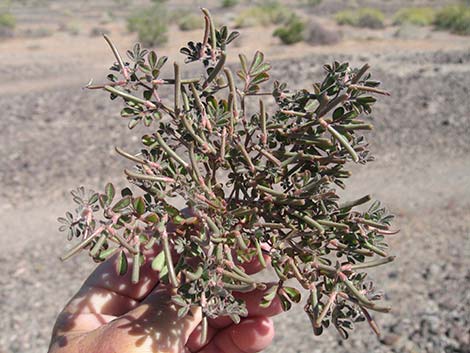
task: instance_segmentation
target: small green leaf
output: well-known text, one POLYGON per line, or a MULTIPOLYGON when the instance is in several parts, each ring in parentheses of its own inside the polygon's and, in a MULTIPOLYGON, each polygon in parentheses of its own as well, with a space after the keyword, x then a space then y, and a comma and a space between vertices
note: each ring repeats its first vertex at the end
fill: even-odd
POLYGON ((162 272, 163 269, 165 264, 165 256, 163 251, 161 251, 152 261, 151 266, 153 270, 158 272, 162 272))
POLYGON ((108 249, 101 251, 98 256, 98 259, 103 261, 110 257, 111 255, 115 253, 117 249, 115 248, 108 248, 108 249))
POLYGON ((252 70, 258 68, 258 66, 262 63, 264 59, 264 55, 262 52, 258 51, 255 54, 254 58, 250 67, 250 75, 252 71, 252 70))
POLYGON ((146 207, 145 201, 143 197, 139 197, 135 199, 133 205, 135 210, 138 214, 140 216, 145 213, 146 207))
POLYGON ((343 116, 345 111, 343 107, 340 107, 336 109, 333 114, 333 119, 336 120, 342 117, 343 116))
POLYGON ((240 36, 240 33, 236 31, 232 32, 231 32, 226 41, 226 44, 229 44, 234 40, 240 36))
POLYGON ((148 55, 148 61, 151 68, 155 68, 157 61, 158 58, 156 52, 152 50, 148 55))
POLYGON ((260 307, 265 308, 269 307, 276 296, 277 294, 278 286, 276 285, 274 286, 273 286, 267 290, 260 305, 260 307))
POLYGON ((178 209, 168 204, 166 205, 165 206, 165 210, 168 214, 169 216, 174 217, 179 216, 179 212, 180 213, 178 209))
POLYGON ((140 117, 136 117, 138 118, 133 118, 129 121, 128 126, 129 129, 133 129, 136 125, 137 126, 141 119, 140 117))
POLYGON ((300 291, 295 288, 291 287, 283 287, 284 292, 287 294, 291 301, 298 303, 301 301, 301 295, 300 291))
POLYGON ((284 296, 280 296, 281 305, 283 310, 286 311, 290 310, 292 306, 291 302, 284 296))
POLYGON ((106 198, 105 202, 108 206, 112 202, 115 196, 115 189, 113 184, 112 183, 108 183, 107 185, 106 183, 105 190, 106 198))
POLYGON ((246 56, 242 54, 240 54, 239 57, 241 63, 242 69, 242 70, 244 73, 248 73, 247 60, 246 56))
POLYGON ((126 253, 125 255, 124 251, 121 251, 117 259, 116 266, 116 270, 119 275, 122 276, 126 274, 128 269, 128 263, 126 253))
POLYGON ((128 196, 132 196, 133 194, 130 188, 127 187, 121 190, 121 196, 124 197, 128 196))
POLYGON ((183 299, 183 297, 179 295, 176 295, 171 298, 172 302, 181 307, 187 306, 187 302, 183 299))
POLYGON ((156 67, 157 69, 161 69, 164 65, 168 59, 169 58, 165 56, 161 56, 163 57, 160 57, 157 63, 156 67))
POLYGON ((189 311, 190 306, 188 305, 181 307, 178 311, 177 313, 178 319, 184 318, 187 314, 189 311))
POLYGON ((264 63, 253 69, 250 73, 251 76, 256 76, 261 73, 265 73, 267 71, 271 69, 271 65, 267 63, 264 63))
POLYGON ((131 198, 128 196, 125 197, 116 203, 112 209, 115 212, 119 211, 129 206, 131 202, 131 198))
POLYGON ((151 223, 157 223, 159 222, 159 218, 157 214, 155 213, 151 213, 145 217, 146 222, 151 223))

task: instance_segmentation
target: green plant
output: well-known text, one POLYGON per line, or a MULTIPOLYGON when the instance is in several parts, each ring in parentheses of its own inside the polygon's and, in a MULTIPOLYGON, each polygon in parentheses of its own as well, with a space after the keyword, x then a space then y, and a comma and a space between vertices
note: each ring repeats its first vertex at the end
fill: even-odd
POLYGON ((301 41, 304 39, 304 33, 305 25, 303 21, 297 16, 293 15, 286 23, 278 28, 273 32, 273 36, 280 38, 283 44, 291 45, 301 41))
POLYGON ((258 5, 242 10, 235 20, 235 28, 242 28, 256 26, 265 26, 273 24, 279 24, 283 23, 291 17, 292 17, 293 13, 290 9, 282 5, 276 1, 264 1, 258 5))
POLYGON ((29 29, 25 30, 23 34, 26 36, 30 38, 42 38, 49 37, 53 35, 53 33, 52 29, 44 27, 37 27, 39 28, 29 29))
POLYGON ((305 4, 305 5, 313 7, 318 5, 323 1, 321 0, 299 0, 299 2, 305 4))
POLYGON ((444 8, 437 12, 434 23, 435 27, 439 29, 448 30, 454 33, 465 35, 470 35, 470 7, 463 5, 451 5, 444 8))
POLYGON ((236 6, 239 2, 238 0, 221 0, 221 6, 224 8, 228 8, 236 6))
POLYGON ((185 31, 189 31, 203 28, 204 26, 204 22, 201 18, 201 17, 194 14, 186 14, 182 16, 178 16, 177 22, 180 29, 180 30, 185 31))
POLYGON ((146 46, 152 46, 161 45, 167 42, 168 38, 167 34, 168 30, 168 16, 166 8, 162 5, 157 3, 147 8, 143 9, 136 12, 127 19, 128 29, 131 32, 137 32, 139 41, 146 46))
POLYGON ((0 13, 0 37, 9 37, 13 35, 15 27, 16 27, 16 18, 11 13, 7 12, 3 13, 0 13))
POLYGON ((346 10, 338 12, 335 16, 336 21, 340 25, 348 25, 356 27, 377 29, 384 28, 385 16, 380 10, 371 8, 362 8, 358 10, 346 10))
POLYGON ((435 9, 428 7, 422 7, 418 8, 402 8, 395 14, 393 22, 395 25, 410 24, 420 26, 427 26, 432 24, 435 18, 435 9))
POLYGON ((142 123, 150 129, 142 138, 142 149, 133 154, 116 147, 117 152, 135 165, 124 171, 132 187, 117 191, 112 184, 106 184, 103 193, 88 191, 81 187, 71 193, 77 208, 58 220, 70 239, 81 238, 63 257, 64 260, 84 250, 97 262, 111 258, 119 275, 132 270, 132 283, 140 281, 140 266, 149 262, 162 282, 168 284, 180 317, 185 316, 193 305, 201 307, 203 316, 202 342, 206 336, 207 319, 228 315, 235 323, 247 313, 245 303, 234 296, 233 292, 268 288, 267 282, 248 275, 239 264, 257 259, 262 267, 272 266, 276 284, 268 290, 261 305, 267 307, 277 296, 286 310, 303 299, 301 292, 287 284, 289 279, 296 280, 306 291, 305 312, 311 320, 315 334, 321 334, 323 328, 334 325, 345 339, 354 322, 366 320, 376 333, 379 331, 369 311, 388 312, 389 308, 377 302, 381 296, 367 279, 364 270, 391 262, 395 258, 387 254, 386 237, 393 233, 390 228, 391 217, 377 201, 366 208, 356 208, 372 200, 369 195, 347 202, 340 198, 336 189, 345 187, 345 181, 351 174, 347 167, 351 161, 362 165, 372 160, 365 137, 359 132, 373 128, 363 117, 370 114, 378 93, 388 95, 368 73, 369 65, 354 69, 347 63, 334 62, 324 66, 324 80, 310 84, 310 89, 290 90, 284 81, 275 81, 267 88, 271 66, 258 50, 250 61, 244 54, 239 56, 238 85, 231 70, 226 65, 229 44, 239 36, 225 27, 216 28, 208 11, 203 9, 206 26, 202 42, 191 42, 180 50, 188 62, 202 62, 203 74, 190 77, 174 62, 172 77, 162 77, 162 69, 168 59, 136 44, 127 54, 129 62, 125 61, 110 40, 105 37, 116 58, 106 84, 87 87, 108 91, 112 100, 120 100, 124 105, 121 114, 131 129, 142 123), (174 206, 179 197, 186 202, 188 209, 183 211, 174 206), (171 97, 159 96, 161 86, 171 87, 171 97), (252 110, 251 100, 258 100, 259 109, 252 110), (128 257, 133 257, 132 268, 128 268, 128 257))
POLYGON ((68 22, 61 23, 59 26, 59 31, 65 32, 73 36, 76 36, 80 34, 80 25, 75 21, 66 21, 68 22))

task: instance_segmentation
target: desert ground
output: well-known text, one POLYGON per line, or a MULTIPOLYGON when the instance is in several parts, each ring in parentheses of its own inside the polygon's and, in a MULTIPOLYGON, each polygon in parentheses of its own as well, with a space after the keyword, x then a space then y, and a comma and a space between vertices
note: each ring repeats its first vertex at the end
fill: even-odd
MULTIPOLYGON (((272 35, 273 27, 245 28, 233 51, 252 55, 256 49, 262 50, 273 65, 272 78, 288 78, 293 88, 309 87, 322 73, 322 65, 334 59, 360 65, 368 61, 374 75, 393 96, 380 99, 372 116, 375 129, 367 136, 376 160, 365 166, 355 167, 344 195, 352 198, 369 193, 381 200, 396 215, 395 226, 402 231, 390 240, 392 254, 397 255, 395 264, 378 269, 371 273, 393 308, 393 313, 374 316, 383 330, 379 340, 366 325, 359 325, 348 340, 343 342, 333 329, 315 338, 301 306, 275 318, 276 338, 268 353, 349 352, 463 353, 470 351, 470 39, 426 27, 401 31, 395 26, 372 30, 338 27, 331 17, 346 1, 325 1, 313 10, 301 6, 298 10, 303 16, 316 18, 325 26, 343 34, 341 42, 332 45, 314 46, 302 43, 284 47, 272 35)), ((137 39, 125 29, 126 8, 114 8, 114 18, 107 18, 115 3, 108 1, 51 1, 49 5, 13 6, 13 12, 17 15, 19 35, 0 40, 0 185, 0 291, 0 353, 19 352, 39 353, 47 351, 52 327, 57 314, 95 266, 84 254, 62 264, 58 258, 68 246, 64 235, 58 232, 56 219, 72 206, 68 191, 81 184, 99 191, 108 180, 120 185, 125 181, 122 170, 127 163, 114 153, 114 145, 131 149, 137 146, 139 134, 129 132, 119 115, 119 104, 111 104, 106 94, 82 89, 92 77, 97 82, 105 78, 113 57, 102 37, 89 35, 94 27, 105 28, 123 51, 137 39), (72 22, 79 32, 72 34, 59 28, 72 22), (49 29, 50 36, 34 36, 38 29, 49 29)), ((172 25, 169 43, 156 50, 173 60, 182 61, 178 49, 189 40, 201 38, 201 31, 182 32, 172 25)), ((188 1, 170 1, 168 6, 173 9, 185 8, 195 11, 202 5, 211 7, 217 18, 230 21, 235 10, 221 9, 216 1, 188 1)), ((359 6, 373 5, 390 14, 405 4, 439 6, 448 1, 372 1, 355 1, 359 6)), ((195 71, 194 65, 184 70, 195 71)), ((145 1, 135 1, 142 7, 145 1)))

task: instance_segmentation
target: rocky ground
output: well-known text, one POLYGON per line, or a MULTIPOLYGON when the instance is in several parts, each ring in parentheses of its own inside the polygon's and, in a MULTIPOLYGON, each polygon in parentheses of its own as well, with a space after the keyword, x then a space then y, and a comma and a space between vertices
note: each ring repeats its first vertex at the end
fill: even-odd
MULTIPOLYGON (((397 216, 396 225, 402 232, 391 239, 392 253, 399 256, 394 266, 387 266, 373 273, 395 311, 389 315, 376 315, 383 332, 378 340, 365 325, 360 325, 347 341, 342 341, 333 330, 318 338, 313 337, 308 320, 300 308, 277 317, 275 343, 267 352, 305 353, 310 352, 430 352, 462 353, 470 351, 470 76, 470 45, 462 38, 428 32, 430 40, 377 39, 365 44, 352 38, 332 47, 309 48, 294 45, 292 60, 288 60, 285 47, 273 45, 266 49, 274 61, 273 77, 288 77, 293 87, 306 87, 321 75, 321 66, 333 57, 360 65, 368 61, 373 67, 373 73, 393 95, 380 101, 372 117, 376 130, 368 137, 377 160, 365 167, 355 168, 346 195, 352 197, 370 193, 382 200, 397 216)), ((81 183, 97 189, 109 180, 119 183, 124 162, 112 153, 115 144, 132 149, 137 143, 118 118, 117 104, 110 104, 105 94, 80 90, 90 77, 105 77, 104 69, 112 59, 96 39, 67 37, 73 44, 66 52, 52 42, 64 42, 65 37, 39 40, 40 49, 18 40, 0 44, 0 73, 4 79, 0 84, 0 247, 3 251, 0 257, 0 308, 3 314, 0 323, 0 353, 26 352, 37 353, 46 351, 55 316, 84 279, 93 266, 86 257, 77 257, 62 265, 57 258, 65 247, 65 238, 56 231, 56 218, 71 206, 66 192, 81 183), (92 43, 87 54, 75 55, 88 44, 92 43)), ((129 46, 131 38, 121 33, 117 41, 129 46)), ((166 50, 174 52, 171 44, 166 50)))

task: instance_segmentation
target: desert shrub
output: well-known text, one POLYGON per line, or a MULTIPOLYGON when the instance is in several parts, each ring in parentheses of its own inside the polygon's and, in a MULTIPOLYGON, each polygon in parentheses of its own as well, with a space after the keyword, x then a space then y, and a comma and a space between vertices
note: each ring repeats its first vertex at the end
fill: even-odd
POLYGON ((202 66, 199 72, 173 64, 173 75, 162 68, 168 60, 136 44, 128 53, 129 62, 125 62, 108 37, 116 62, 107 84, 87 88, 106 90, 113 101, 121 105, 121 118, 128 120, 131 129, 140 124, 153 127, 137 140, 142 141, 137 154, 116 148, 116 152, 128 160, 127 180, 132 188, 117 189, 109 182, 101 194, 81 187, 71 192, 75 208, 59 219, 60 229, 76 244, 61 258, 66 259, 85 251, 96 262, 107 261, 122 278, 122 283, 142 281, 141 270, 153 270, 170 294, 180 320, 198 306, 201 314, 201 343, 207 342, 207 319, 228 315, 235 324, 248 315, 245 301, 236 299, 233 292, 258 290, 264 295, 259 304, 267 309, 276 297, 285 312, 300 302, 317 336, 328 327, 334 327, 344 339, 357 322, 366 321, 378 335, 378 328, 368 311, 389 312, 390 308, 380 303, 383 296, 367 277, 367 269, 388 264, 395 258, 389 255, 387 240, 395 231, 390 228, 393 217, 376 201, 365 207, 371 200, 370 194, 354 200, 343 199, 343 190, 351 173, 349 166, 354 162, 357 167, 373 160, 362 130, 373 129, 368 118, 379 95, 389 95, 371 75, 367 64, 357 68, 337 61, 323 66, 323 77, 304 88, 288 88, 288 71, 280 69, 275 73, 279 80, 269 82, 271 66, 259 50, 250 58, 240 53, 238 65, 232 64, 239 79, 235 81, 231 68, 225 66, 228 53, 225 48, 239 35, 225 27, 215 28, 208 10, 204 10, 210 40, 192 41, 180 50, 186 63, 199 62, 202 66), (267 277, 252 277, 240 266, 257 260, 261 268, 272 267, 267 277), (166 85, 169 94, 164 103, 153 93, 155 86, 166 85), (184 200, 191 212, 179 211, 176 196, 184 200), (259 101, 259 105, 246 104, 245 98, 259 101), (301 292, 290 284, 307 289, 301 292))
POLYGON ((73 21, 71 22, 65 22, 60 24, 58 30, 62 32, 65 32, 73 36, 76 36, 80 34, 80 28, 79 24, 73 21))
POLYGON ((0 37, 10 37, 13 35, 15 27, 16 27, 16 18, 10 13, 7 12, 5 13, 0 14, 0 37))
POLYGON ((427 26, 432 24, 434 20, 435 16, 435 9, 428 7, 423 7, 419 8, 404 8, 400 10, 395 14, 393 22, 395 25, 410 24, 420 26, 427 26))
POLYGON ((128 30, 131 32, 137 32, 139 40, 144 46, 154 46, 163 44, 167 42, 168 38, 167 34, 168 30, 168 19, 167 12, 164 6, 156 4, 149 7, 151 8, 142 9, 136 12, 128 18, 128 30))
POLYGON ((294 14, 291 10, 276 1, 266 1, 256 6, 250 7, 241 11, 239 15, 235 18, 235 28, 242 28, 256 26, 258 25, 265 26, 272 24, 280 24, 286 22, 294 14))
POLYGON ((52 36, 53 32, 50 28, 40 27, 38 28, 31 29, 31 28, 25 30, 24 33, 25 36, 31 38, 43 38, 52 36))
POLYGON ((101 27, 93 27, 90 32, 90 36, 92 37, 96 37, 104 35, 106 35, 110 34, 110 32, 107 28, 101 27))
POLYGON ((434 24, 439 29, 448 30, 454 33, 465 35, 470 35, 470 7, 463 5, 452 5, 444 8, 437 12, 434 24))
POLYGON ((239 2, 238 0, 221 0, 221 6, 224 8, 228 8, 236 6, 239 2))
POLYGON ((203 28, 204 27, 204 23, 200 16, 199 16, 192 14, 186 14, 178 19, 178 25, 181 31, 189 31, 203 28))
POLYGON ((308 25, 308 27, 305 32, 304 38, 307 43, 314 45, 328 45, 338 43, 341 39, 341 34, 337 31, 333 31, 326 28, 316 21, 311 21, 308 25))
POLYGON ((273 36, 280 38, 283 44, 289 45, 294 44, 303 40, 304 36, 305 24, 297 15, 293 15, 286 23, 279 27, 274 31, 273 36))
POLYGON ((372 8, 363 8, 358 10, 346 10, 338 12, 335 16, 336 21, 340 25, 348 25, 356 27, 377 29, 384 28, 385 16, 380 10, 372 8))
POLYGON ((311 7, 319 5, 322 1, 323 0, 299 0, 299 2, 308 6, 313 6, 311 7))

